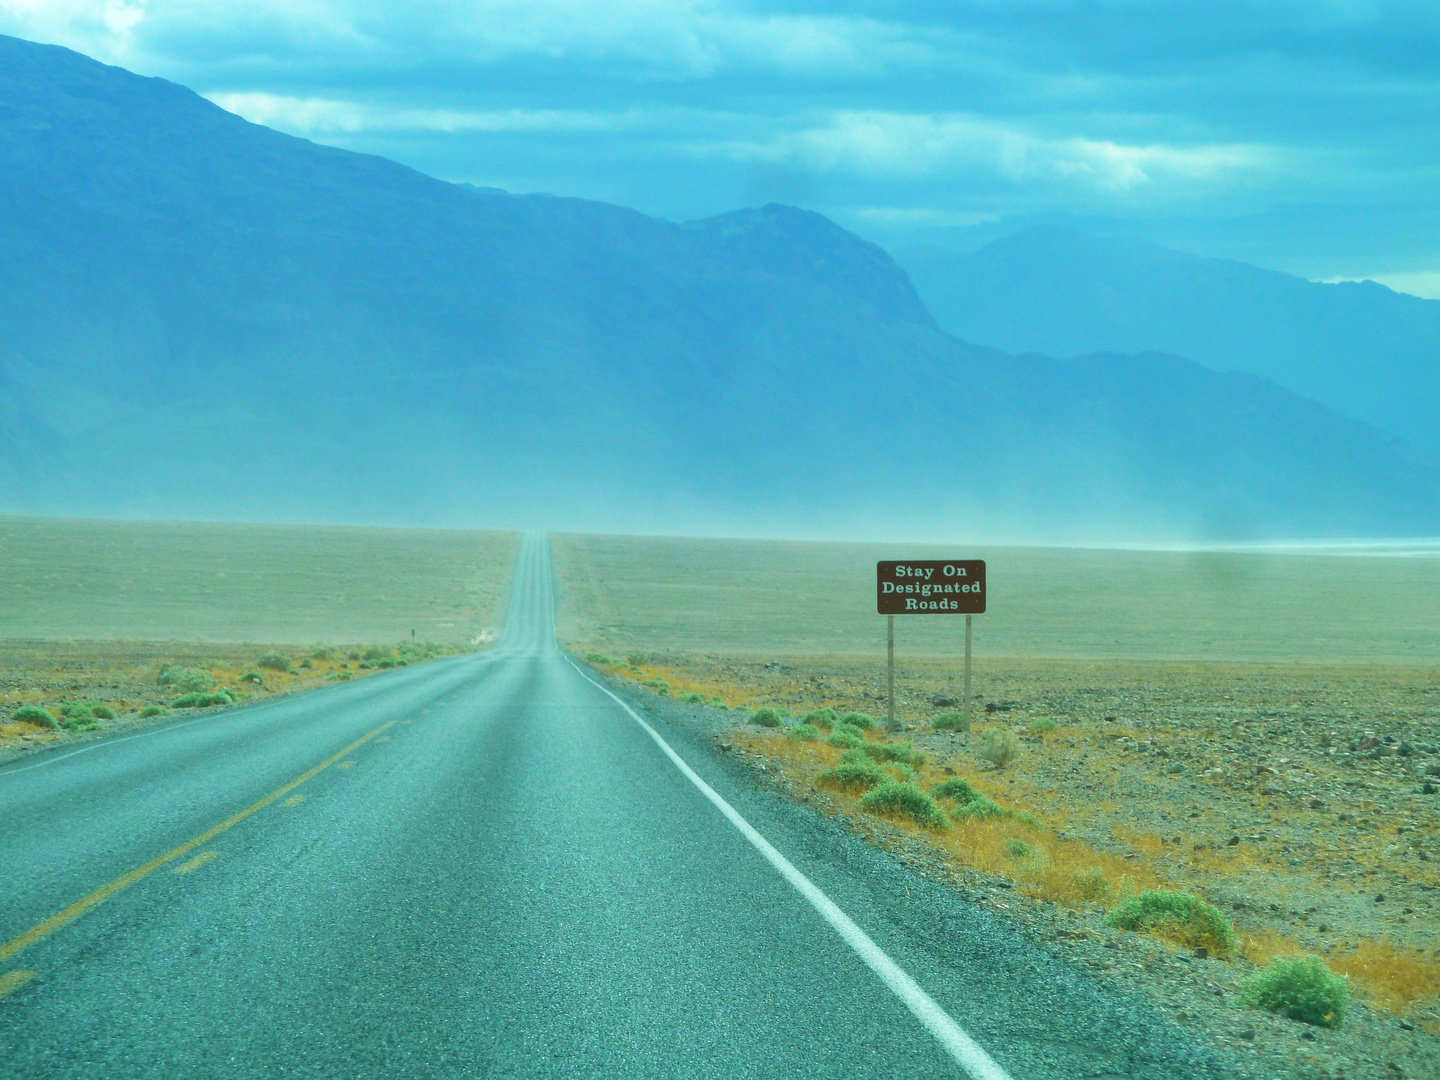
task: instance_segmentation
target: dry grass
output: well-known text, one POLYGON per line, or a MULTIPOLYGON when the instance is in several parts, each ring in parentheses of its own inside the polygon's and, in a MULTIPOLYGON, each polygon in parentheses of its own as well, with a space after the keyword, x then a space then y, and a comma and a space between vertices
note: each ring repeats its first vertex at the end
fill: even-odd
POLYGON ((1350 977, 1371 1004, 1393 1013, 1402 1014, 1419 1005, 1428 1003, 1440 993, 1440 962, 1415 951, 1400 948, 1387 939, 1361 941, 1353 950, 1325 957, 1328 965, 1336 972, 1350 977))

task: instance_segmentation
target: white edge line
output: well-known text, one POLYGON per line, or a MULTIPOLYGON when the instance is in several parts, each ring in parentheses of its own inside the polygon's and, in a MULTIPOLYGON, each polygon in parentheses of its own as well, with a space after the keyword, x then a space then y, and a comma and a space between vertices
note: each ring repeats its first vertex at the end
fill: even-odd
POLYGON ((645 731, 675 766, 821 915, 862 960, 907 1007, 964 1070, 975 1080, 1012 1080, 1009 1076, 939 1005, 848 916, 680 758, 670 745, 622 699, 584 672, 571 658, 565 657, 578 674, 619 704, 645 731))

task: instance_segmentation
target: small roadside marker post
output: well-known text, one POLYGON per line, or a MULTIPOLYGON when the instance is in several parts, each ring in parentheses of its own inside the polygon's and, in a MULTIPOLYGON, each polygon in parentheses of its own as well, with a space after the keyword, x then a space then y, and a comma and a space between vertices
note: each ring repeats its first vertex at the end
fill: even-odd
POLYGON ((973 615, 986 611, 986 563, 982 560, 958 560, 944 561, 916 560, 912 561, 881 561, 877 563, 877 612, 887 616, 887 671, 888 729, 897 730, 894 689, 894 615, 899 614, 965 614, 964 716, 967 729, 971 718, 973 615))

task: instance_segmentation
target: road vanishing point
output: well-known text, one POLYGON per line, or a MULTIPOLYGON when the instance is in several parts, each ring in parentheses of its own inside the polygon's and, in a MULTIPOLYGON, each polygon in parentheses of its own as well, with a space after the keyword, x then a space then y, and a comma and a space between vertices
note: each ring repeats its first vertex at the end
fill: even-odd
POLYGON ((620 1078, 1160 1078, 1228 1076, 1230 1072, 1142 1001, 1102 988, 949 887, 926 880, 834 821, 759 784, 693 720, 698 709, 604 684, 561 653, 554 632, 555 593, 547 541, 533 536, 521 544, 504 634, 494 649, 32 756, 0 768, 0 1077, 21 1078, 620 1078))

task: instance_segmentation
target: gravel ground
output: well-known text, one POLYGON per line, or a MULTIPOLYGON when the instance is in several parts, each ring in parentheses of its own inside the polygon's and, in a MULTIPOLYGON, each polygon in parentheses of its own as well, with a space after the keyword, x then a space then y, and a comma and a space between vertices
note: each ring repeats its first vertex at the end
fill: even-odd
POLYGON ((1440 707, 1440 674, 1434 667, 1202 664, 1048 661, 989 663, 972 734, 931 733, 927 722, 955 696, 956 673, 950 665, 908 666, 898 673, 897 696, 906 738, 929 753, 934 769, 966 776, 1007 806, 1034 809, 1049 834, 1134 866, 1169 885, 1201 893, 1231 914, 1245 945, 1230 961, 1199 957, 1167 942, 1105 928, 1100 904, 1055 904, 989 867, 966 866, 917 831, 857 812, 853 802, 820 790, 792 750, 746 724, 749 713, 678 703, 634 684, 664 677, 675 695, 691 689, 741 705, 782 704, 797 713, 823 704, 883 713, 883 671, 870 662, 817 657, 756 660, 656 657, 638 672, 606 667, 649 703, 714 740, 751 776, 824 814, 902 859, 911 870, 999 913, 1043 948, 1101 983, 1140 992, 1177 1024, 1231 1058, 1239 1075, 1283 1077, 1440 1077, 1440 963, 1440 851, 1435 848, 1440 798, 1428 790, 1440 707), (1235 999, 1239 982, 1273 954, 1315 951, 1339 970, 1351 969, 1357 1000, 1342 1029, 1319 1028, 1243 1008, 1235 999), (1022 758, 1003 773, 983 769, 972 751, 984 726, 1009 728, 1021 738, 1022 758))

